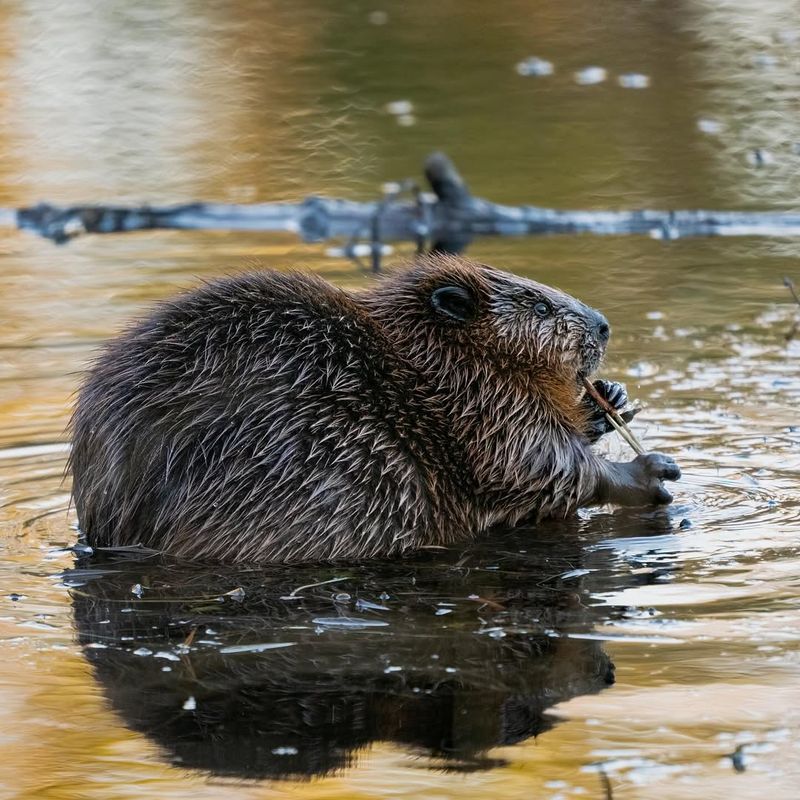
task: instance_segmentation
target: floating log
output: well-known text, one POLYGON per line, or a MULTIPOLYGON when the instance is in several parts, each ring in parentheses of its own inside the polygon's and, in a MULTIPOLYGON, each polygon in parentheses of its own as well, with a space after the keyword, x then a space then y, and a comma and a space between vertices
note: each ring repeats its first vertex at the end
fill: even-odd
POLYGON ((800 213, 686 210, 682 211, 640 210, 604 211, 559 210, 530 205, 506 206, 473 196, 448 156, 435 152, 426 159, 424 173, 431 192, 422 192, 410 182, 397 186, 397 190, 374 202, 360 202, 311 196, 299 203, 224 204, 199 202, 165 207, 81 206, 62 207, 45 203, 15 210, 0 210, 0 224, 10 224, 62 244, 83 234, 106 234, 158 229, 282 232, 294 233, 309 244, 339 238, 348 242, 342 254, 353 255, 356 242, 368 242, 377 262, 383 243, 394 241, 416 242, 419 248, 460 252, 476 237, 569 234, 619 235, 636 234, 665 239, 705 236, 800 236, 800 213), (403 187, 411 190, 411 198, 404 199, 403 187))

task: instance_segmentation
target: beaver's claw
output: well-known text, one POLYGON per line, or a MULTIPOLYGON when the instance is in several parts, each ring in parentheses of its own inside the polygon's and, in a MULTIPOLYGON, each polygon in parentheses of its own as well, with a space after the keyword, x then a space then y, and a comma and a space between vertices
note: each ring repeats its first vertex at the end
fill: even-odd
MULTIPOLYGON (((629 403, 626 388, 623 383, 601 380, 594 381, 593 385, 597 393, 617 411, 625 422, 630 422, 640 409, 626 409, 629 403)), ((602 436, 614 429, 606 417, 606 413, 592 396, 587 393, 582 401, 588 413, 586 435, 590 442, 594 443, 602 436)))

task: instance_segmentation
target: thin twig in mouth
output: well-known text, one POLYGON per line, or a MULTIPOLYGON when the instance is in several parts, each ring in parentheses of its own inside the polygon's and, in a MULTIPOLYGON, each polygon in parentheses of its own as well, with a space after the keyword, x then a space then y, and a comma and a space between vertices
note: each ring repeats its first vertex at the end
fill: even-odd
POLYGON ((643 455, 647 452, 628 426, 624 419, 618 413, 597 391, 588 378, 583 377, 583 384, 586 390, 589 394, 606 414, 606 418, 611 425, 638 455, 643 455))

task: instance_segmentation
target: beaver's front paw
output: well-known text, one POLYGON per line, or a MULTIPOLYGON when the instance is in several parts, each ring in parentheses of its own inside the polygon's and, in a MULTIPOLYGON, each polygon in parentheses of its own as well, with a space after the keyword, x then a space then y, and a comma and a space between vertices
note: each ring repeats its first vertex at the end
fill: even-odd
MULTIPOLYGON (((628 406, 628 396, 624 384, 600 379, 594 382, 593 386, 597 393, 617 411, 625 422, 630 422, 637 413, 638 409, 623 410, 628 406)), ((615 429, 609 422, 605 412, 591 395, 587 393, 582 401, 588 412, 586 435, 590 442, 594 443, 604 435, 615 429)))
POLYGON ((677 481, 681 476, 681 471, 674 459, 661 453, 655 452, 637 456, 630 464, 636 485, 634 491, 638 496, 639 504, 646 505, 662 505, 671 503, 673 498, 663 484, 664 480, 677 481))

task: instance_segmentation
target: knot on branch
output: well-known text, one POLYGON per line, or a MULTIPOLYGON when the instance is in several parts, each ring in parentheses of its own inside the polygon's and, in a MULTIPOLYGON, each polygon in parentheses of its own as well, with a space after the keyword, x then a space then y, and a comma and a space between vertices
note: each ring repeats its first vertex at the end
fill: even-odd
POLYGON ((331 201, 326 201, 321 198, 312 196, 305 199, 300 205, 298 231, 303 241, 311 243, 323 241, 330 237, 330 217, 328 207, 331 201))
POLYGON ((472 203, 472 197, 462 177, 455 167, 452 161, 443 152, 434 152, 426 159, 424 167, 425 176, 431 188, 441 203, 453 209, 470 207, 472 203))

